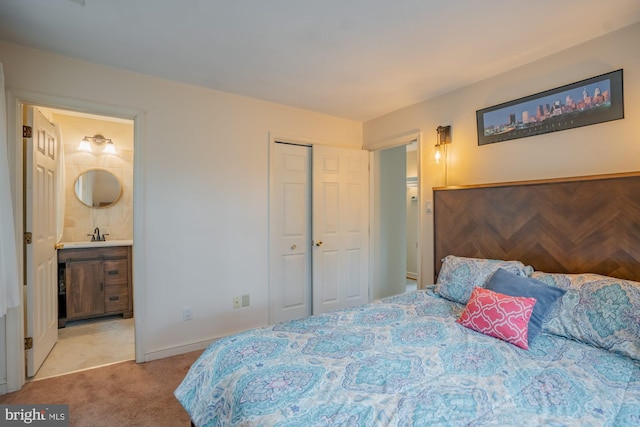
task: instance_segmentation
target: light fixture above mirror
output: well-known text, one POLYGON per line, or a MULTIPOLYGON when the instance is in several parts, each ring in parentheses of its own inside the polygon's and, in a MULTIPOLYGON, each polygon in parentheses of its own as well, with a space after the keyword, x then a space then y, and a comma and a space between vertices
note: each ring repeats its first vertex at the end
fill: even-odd
POLYGON ((97 134, 92 137, 90 136, 85 136, 81 141, 77 148, 78 151, 93 152, 92 144, 103 148, 102 152, 108 154, 117 154, 114 143, 111 139, 105 138, 103 135, 97 134))

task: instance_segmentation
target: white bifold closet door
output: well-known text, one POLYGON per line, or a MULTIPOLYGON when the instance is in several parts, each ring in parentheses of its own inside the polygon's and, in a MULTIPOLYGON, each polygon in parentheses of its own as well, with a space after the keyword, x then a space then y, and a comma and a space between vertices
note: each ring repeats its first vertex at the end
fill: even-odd
POLYGON ((366 151, 316 145, 310 146, 276 143, 272 147, 270 194, 270 324, 365 303, 369 301, 369 186, 368 155, 366 151))

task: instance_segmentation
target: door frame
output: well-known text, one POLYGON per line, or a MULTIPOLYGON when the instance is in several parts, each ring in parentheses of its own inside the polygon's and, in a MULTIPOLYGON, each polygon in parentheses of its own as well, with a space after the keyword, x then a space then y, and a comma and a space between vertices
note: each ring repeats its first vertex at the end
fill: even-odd
POLYGON ((121 106, 115 106, 89 101, 56 96, 35 92, 5 88, 7 105, 7 140, 10 175, 13 179, 11 186, 18 258, 20 297, 20 306, 9 309, 5 317, 7 378, 7 392, 19 391, 26 382, 24 343, 24 306, 25 302, 23 237, 23 202, 24 172, 22 142, 22 106, 26 104, 45 107, 70 110, 134 120, 134 133, 133 214, 133 280, 135 284, 133 291, 134 311, 135 357, 137 363, 144 363, 144 322, 137 320, 146 318, 146 303, 143 297, 146 292, 146 286, 144 270, 144 245, 142 223, 144 216, 143 193, 144 187, 142 169, 144 152, 143 148, 145 115, 143 111, 121 106))
POLYGON ((389 139, 384 140, 369 147, 370 155, 370 221, 371 228, 370 237, 371 246, 370 255, 370 288, 372 285, 372 279, 374 276, 375 260, 372 258, 379 253, 378 248, 374 248, 374 245, 380 243, 379 230, 373 226, 379 224, 380 215, 375 208, 375 202, 379 199, 380 187, 373 184, 377 181, 373 178, 380 172, 375 168, 374 156, 379 155, 380 151, 401 146, 405 146, 415 141, 417 146, 417 183, 418 205, 418 234, 417 261, 417 289, 422 289, 422 273, 423 241, 423 228, 424 230, 423 217, 422 173, 421 166, 422 138, 422 132, 419 130, 414 130, 389 139))

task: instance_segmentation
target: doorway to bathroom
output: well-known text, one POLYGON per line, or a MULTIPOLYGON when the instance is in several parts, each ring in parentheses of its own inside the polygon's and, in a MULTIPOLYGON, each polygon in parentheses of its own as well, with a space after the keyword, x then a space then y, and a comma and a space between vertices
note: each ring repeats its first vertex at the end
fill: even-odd
MULTIPOLYGON (((31 193, 37 193, 39 168, 25 161, 25 190, 24 194, 25 230, 31 229, 34 223, 49 224, 49 228, 55 227, 56 265, 40 268, 30 262, 30 245, 25 246, 25 283, 43 282, 25 292, 25 337, 32 337, 35 349, 27 357, 25 372, 32 381, 122 361, 135 359, 135 340, 131 283, 131 249, 133 245, 133 170, 134 120, 26 104, 23 109, 23 123, 30 127, 35 116, 51 130, 47 147, 56 164, 47 174, 55 177, 44 192, 56 201, 42 202, 31 193), (36 344, 38 339, 37 323, 44 323, 54 305, 57 322, 53 342, 36 344), (96 254, 96 261, 85 259, 83 251, 96 254), (62 259, 58 255, 72 250, 75 257, 62 259), (55 289, 55 300, 42 295, 55 289), (42 209, 48 203, 52 203, 56 210, 42 209), (39 359, 30 356, 41 353, 39 359)), ((38 151, 38 129, 34 128, 32 138, 24 138, 25 160, 34 157, 28 150, 38 151)), ((34 233, 33 247, 38 243, 34 233)))

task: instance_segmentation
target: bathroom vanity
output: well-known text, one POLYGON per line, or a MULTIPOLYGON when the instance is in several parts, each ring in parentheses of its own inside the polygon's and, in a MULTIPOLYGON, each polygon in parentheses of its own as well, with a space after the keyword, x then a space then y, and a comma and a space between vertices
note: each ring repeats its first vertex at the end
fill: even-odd
POLYGON ((72 243, 61 244, 62 248, 58 250, 59 292, 59 327, 64 327, 66 321, 120 314, 126 319, 133 316, 132 270, 132 247, 130 241, 72 243))

